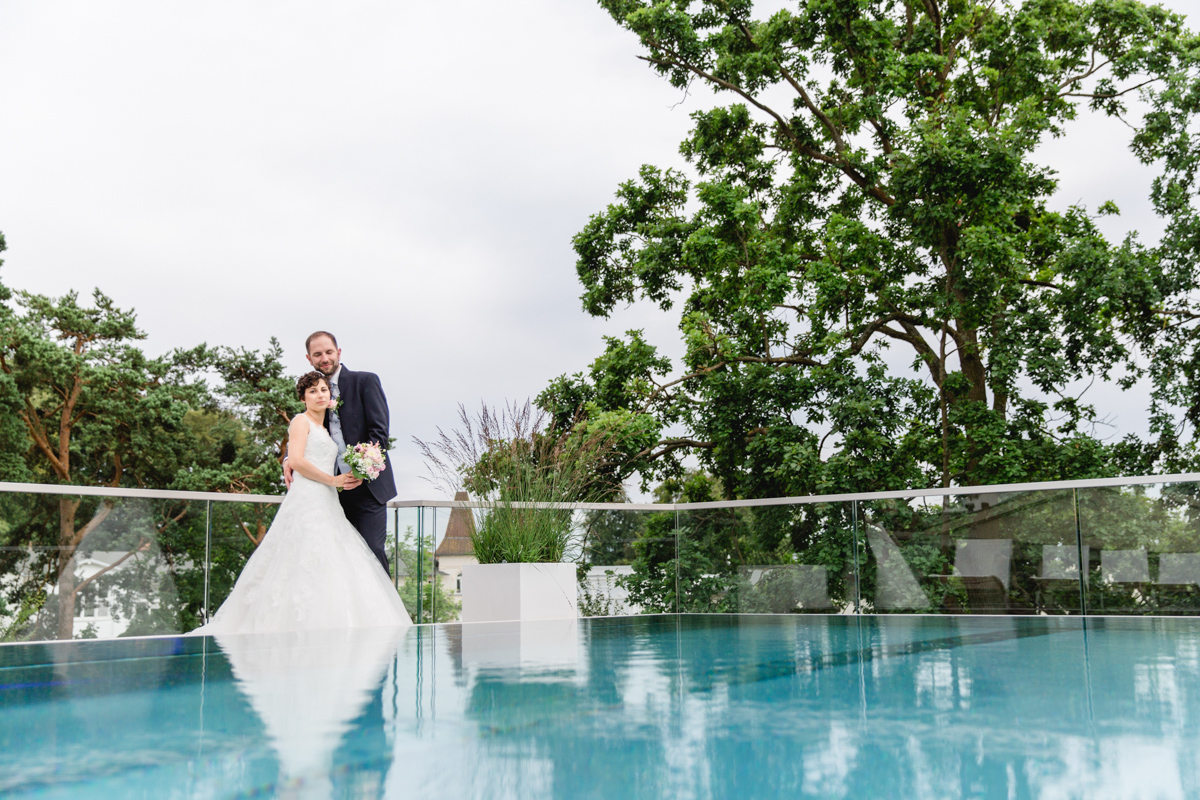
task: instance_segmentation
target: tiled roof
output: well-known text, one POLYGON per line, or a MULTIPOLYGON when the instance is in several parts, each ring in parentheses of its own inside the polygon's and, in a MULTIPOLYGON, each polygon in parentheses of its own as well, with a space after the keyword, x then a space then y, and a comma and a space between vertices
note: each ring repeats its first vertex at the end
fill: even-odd
MULTIPOLYGON (((445 536, 435 552, 435 556, 474 555, 470 537, 475 529, 472 509, 455 508, 451 510, 445 536)), ((458 501, 464 501, 468 500, 467 492, 457 492, 454 499, 458 501)))

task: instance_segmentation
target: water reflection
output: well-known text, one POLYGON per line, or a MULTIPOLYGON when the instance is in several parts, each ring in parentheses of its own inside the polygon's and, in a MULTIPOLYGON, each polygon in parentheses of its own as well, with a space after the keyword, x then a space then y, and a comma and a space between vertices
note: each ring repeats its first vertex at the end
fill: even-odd
POLYGON ((262 724, 233 685, 227 664, 210 639, 158 639, 52 643, 0 648, 0 796, 77 797, 118 797, 138 793, 147 797, 191 797, 222 796, 221 785, 230 773, 247 785, 269 785, 279 772, 274 757, 260 746, 264 736, 262 724))
POLYGON ((450 665, 437 702, 444 718, 460 713, 473 727, 455 754, 465 770, 433 757, 446 792, 475 797, 621 797, 831 796, 936 798, 957 796, 1046 797, 1191 797, 1200 791, 1197 648, 1200 628, 1194 620, 1094 625, 1086 638, 1079 620, 1052 618, 896 619, 696 616, 594 621, 554 638, 550 631, 444 629, 440 645, 450 665), (519 666, 505 658, 527 650, 530 635, 543 638, 519 666))
POLYGON ((200 798, 242 796, 317 798, 336 797, 383 798, 392 760, 392 732, 402 712, 394 701, 401 692, 411 698, 412 686, 400 687, 395 666, 402 632, 383 630, 298 635, 198 637, 44 644, 0 648, 0 796, 112 798, 129 796, 200 798))
POLYGON ((390 762, 383 721, 382 696, 384 682, 404 633, 403 629, 360 629, 355 630, 259 635, 223 635, 214 637, 231 668, 236 685, 262 722, 270 745, 280 763, 279 796, 303 798, 333 798, 336 782, 339 796, 381 796, 390 762), (354 770, 334 770, 335 761, 356 763, 354 770), (341 760, 334 756, 343 749, 341 760))
POLYGON ((319 634, 65 644, 0 650, 0 793, 7 797, 220 797, 709 798, 728 797, 1200 797, 1200 620, 1120 618, 1083 622, 1069 617, 857 617, 696 615, 465 625, 319 634))

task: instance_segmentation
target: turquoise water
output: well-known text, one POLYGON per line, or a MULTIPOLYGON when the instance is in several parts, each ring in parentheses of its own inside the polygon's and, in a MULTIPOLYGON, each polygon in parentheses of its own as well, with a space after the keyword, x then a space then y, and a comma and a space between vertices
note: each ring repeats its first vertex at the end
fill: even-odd
POLYGON ((1177 798, 1200 796, 1200 619, 1078 619, 1074 618, 739 616, 664 616, 538 623, 498 623, 298 636, 118 640, 0 647, 0 794, 6 797, 705 798, 814 797, 1177 798))

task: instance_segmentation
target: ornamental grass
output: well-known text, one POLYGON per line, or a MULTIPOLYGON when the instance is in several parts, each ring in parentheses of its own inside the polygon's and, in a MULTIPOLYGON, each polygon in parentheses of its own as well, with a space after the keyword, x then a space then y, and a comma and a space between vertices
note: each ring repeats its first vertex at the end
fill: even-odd
POLYGON ((431 442, 416 440, 436 485, 453 492, 463 490, 484 504, 471 539, 478 563, 549 563, 577 559, 581 540, 569 504, 607 499, 617 488, 608 468, 617 451, 618 434, 589 432, 581 424, 562 431, 551 427, 550 416, 527 401, 523 404, 510 403, 497 410, 484 405, 475 416, 459 405, 459 428, 448 434, 439 429, 437 438, 431 442))

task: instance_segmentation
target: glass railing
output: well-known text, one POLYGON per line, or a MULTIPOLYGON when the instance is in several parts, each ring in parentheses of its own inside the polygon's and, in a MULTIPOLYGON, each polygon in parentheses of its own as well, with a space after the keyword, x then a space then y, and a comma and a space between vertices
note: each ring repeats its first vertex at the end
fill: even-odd
POLYGON ((873 500, 857 502, 864 559, 861 567, 863 608, 878 613, 1078 614, 1082 610, 1077 551, 1077 531, 1073 490, 1049 489, 1040 491, 990 492, 933 498, 873 500))
MULTIPOLYGON (((580 568, 579 609, 582 617, 652 613, 737 613, 1075 615, 1200 615, 1200 475, 1188 474, 845 495, 684 504, 591 504, 578 506, 575 520, 580 568)), ((486 502, 394 501, 392 506, 445 513, 470 511, 476 521, 488 511, 486 502)), ((459 591, 461 560, 443 555, 443 533, 426 527, 438 564, 448 561, 459 591)))
MULTIPOLYGON (((1174 475, 868 494, 686 504, 580 504, 571 508, 572 543, 565 558, 577 565, 579 615, 616 616, 656 613, 819 614, 1200 615, 1200 475, 1174 475)), ((248 559, 269 529, 282 497, 0 484, 0 642, 183 633, 205 623, 228 595, 248 559)), ((485 501, 395 501, 390 504, 388 549, 395 584, 415 622, 438 623, 461 619, 463 567, 473 562, 470 537, 490 512, 485 501)))
POLYGON ((0 484, 0 641, 91 638, 183 633, 201 625, 229 593, 251 552, 269 527, 280 498, 185 492, 0 484))

